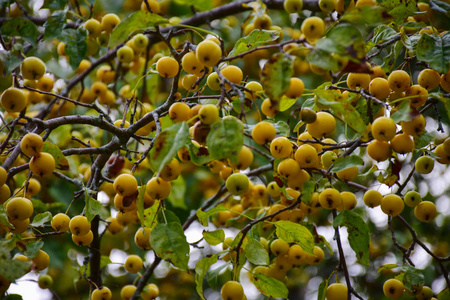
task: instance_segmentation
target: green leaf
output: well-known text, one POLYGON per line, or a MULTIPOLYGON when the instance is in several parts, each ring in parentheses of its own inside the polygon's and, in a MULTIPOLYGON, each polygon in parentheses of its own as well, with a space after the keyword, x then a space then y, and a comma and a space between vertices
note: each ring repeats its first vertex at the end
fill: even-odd
POLYGON ((156 200, 154 204, 150 207, 146 209, 144 209, 144 199, 146 186, 145 185, 138 187, 138 196, 136 206, 137 204, 137 213, 140 220, 141 221, 141 225, 148 228, 152 228, 158 224, 156 217, 156 213, 158 209, 160 201, 156 200))
POLYGON ((302 185, 301 192, 301 199, 305 204, 309 206, 310 205, 310 201, 315 190, 315 188, 316 184, 314 180, 308 180, 302 185))
MULTIPOLYGON (((336 55, 354 59, 363 57, 365 53, 364 42, 361 32, 354 26, 349 24, 341 24, 330 30, 325 38, 319 39, 316 43, 316 48, 322 51, 319 53, 327 52, 329 57, 325 59, 336 60, 336 55)), ((333 68, 324 68, 328 70, 332 69, 333 70, 338 66, 337 61, 333 62, 325 62, 333 68)), ((317 63, 317 57, 314 62, 317 63)))
POLYGON ((450 51, 450 33, 447 32, 442 36, 435 34, 430 35, 426 33, 422 34, 422 35, 417 44, 416 53, 418 60, 427 62, 431 68, 440 73, 446 73, 449 71, 450 51))
POLYGON ((11 37, 19 37, 30 43, 31 45, 36 46, 37 40, 39 33, 37 27, 33 22, 28 19, 22 18, 13 18, 4 22, 1 28, 1 35, 11 37))
POLYGON ((398 123, 401 121, 411 121, 417 114, 412 109, 409 103, 409 101, 403 101, 398 108, 396 112, 391 115, 391 119, 392 119, 396 122, 394 123, 398 123))
POLYGON ((333 223, 333 227, 335 228, 338 226, 343 226, 347 227, 348 237, 351 248, 355 251, 357 259, 360 263, 365 265, 369 265, 369 250, 370 234, 368 226, 360 216, 356 213, 348 210, 344 210, 336 217, 333 223))
POLYGON ((395 45, 390 46, 390 53, 382 58, 383 62, 381 66, 383 71, 387 73, 389 73, 393 71, 396 65, 397 59, 399 55, 403 48, 403 43, 400 41, 398 41, 393 44, 395 45))
POLYGON ((373 32, 373 36, 371 40, 374 44, 382 43, 392 39, 397 38, 400 34, 400 33, 396 31, 391 27, 387 25, 379 25, 373 32))
POLYGON ((422 35, 412 35, 406 37, 403 42, 404 46, 408 49, 411 55, 415 54, 417 46, 417 44, 420 39, 422 35))
POLYGON ((315 90, 314 94, 315 93, 318 97, 318 102, 323 105, 331 108, 332 112, 333 112, 340 118, 350 127, 356 132, 361 135, 365 135, 366 126, 359 113, 343 96, 337 93, 330 90, 315 90))
POLYGON ((63 9, 67 4, 68 2, 68 0, 45 0, 43 5, 42 8, 47 8, 53 10, 63 9))
POLYGON ((71 134, 72 129, 72 125, 68 124, 67 125, 63 125, 56 128, 56 129, 52 130, 49 140, 56 145, 61 148, 66 147, 71 140, 72 135, 71 134))
POLYGON ((205 212, 200 207, 197 211, 197 216, 200 222, 203 226, 208 226, 208 218, 213 215, 221 211, 227 211, 230 209, 222 205, 219 205, 205 212))
POLYGON ((169 223, 174 222, 180 224, 181 224, 180 220, 176 214, 170 210, 166 209, 161 209, 158 211, 157 218, 158 222, 161 223, 169 223))
POLYGON ((211 124, 211 128, 206 140, 206 144, 211 157, 217 160, 225 158, 229 158, 232 163, 237 163, 238 155, 243 145, 244 136, 243 131, 243 126, 241 122, 235 118, 225 118, 211 124))
POLYGON ((208 163, 212 161, 213 159, 209 154, 209 150, 205 147, 198 147, 191 142, 188 142, 186 145, 187 148, 189 153, 190 159, 194 164, 199 165, 203 165, 208 163))
POLYGON ((219 229, 212 231, 208 231, 204 230, 202 233, 203 237, 208 244, 214 246, 219 244, 223 242, 225 238, 225 232, 222 230, 224 229, 219 229))
POLYGON ((288 243, 295 243, 299 245, 304 251, 308 253, 313 254, 314 244, 314 238, 311 233, 305 226, 288 221, 278 221, 274 223, 276 227, 276 235, 281 239, 288 243))
POLYGON ((352 24, 359 25, 375 26, 386 23, 390 22, 393 18, 388 14, 386 13, 386 9, 382 7, 378 6, 361 6, 359 7, 355 7, 346 12, 340 19, 342 21, 348 22, 352 24))
POLYGON ((6 259, 0 259, 0 275, 7 280, 12 282, 26 274, 28 270, 31 266, 31 262, 30 261, 26 262, 18 261, 20 260, 6 259))
POLYGON ((189 252, 189 245, 184 234, 181 224, 173 222, 166 224, 158 224, 152 231, 150 235, 150 244, 157 255, 163 259, 171 262, 176 267, 184 271, 188 270, 189 252))
POLYGON ((226 263, 207 273, 207 282, 209 286, 213 289, 216 289, 217 287, 217 283, 218 277, 220 272, 230 264, 228 263, 226 263))
POLYGON ((175 207, 181 208, 183 209, 187 209, 186 203, 185 202, 186 184, 184 179, 180 174, 177 179, 171 181, 171 191, 168 198, 166 199, 175 207))
POLYGON ((318 291, 318 296, 317 300, 325 300, 327 287, 328 287, 328 279, 324 279, 319 286, 318 291))
POLYGON ((190 142, 189 133, 189 128, 186 122, 183 122, 174 124, 170 127, 164 129, 156 139, 154 145, 149 154, 149 160, 154 170, 160 173, 167 164, 176 156, 179 149, 183 147, 186 143, 190 142))
POLYGON ((423 274, 421 270, 415 268, 409 265, 403 265, 402 267, 402 271, 404 271, 403 282, 404 286, 408 289, 411 290, 413 285, 414 286, 423 286, 425 282, 425 279, 423 274))
POLYGON ((68 13, 64 10, 65 11, 55 11, 46 21, 43 26, 45 27, 44 39, 47 40, 55 38, 59 36, 61 32, 64 28, 66 24, 66 13, 68 13))
POLYGON ((5 207, 4 205, 0 205, 0 225, 2 225, 8 228, 13 228, 8 219, 8 217, 6 213, 5 207))
POLYGON ((59 148, 59 147, 52 143, 48 141, 46 141, 43 146, 43 150, 41 151, 51 154, 55 160, 55 164, 57 169, 62 170, 69 170, 69 165, 68 161, 62 152, 59 148))
POLYGON ((294 57, 283 53, 276 53, 266 62, 261 72, 261 83, 267 96, 273 101, 278 101, 283 95, 289 87, 291 77, 293 73, 293 69, 294 57))
POLYGON ((245 256, 247 257, 248 261, 255 265, 263 265, 267 266, 270 262, 268 253, 267 251, 261 243, 255 239, 251 237, 248 237, 248 242, 246 246, 245 247, 245 256))
POLYGON ((67 29, 63 30, 59 39, 61 41, 65 43, 65 51, 69 59, 69 63, 74 71, 79 65, 81 61, 85 58, 87 51, 87 45, 86 41, 87 37, 87 31, 83 27, 79 27, 77 30, 71 29, 67 29))
POLYGON ((331 52, 322 49, 316 48, 314 48, 308 53, 306 58, 307 62, 311 64, 321 68, 325 70, 335 70, 339 69, 337 60, 333 57, 331 52))
POLYGON ((38 254, 39 250, 43 247, 44 243, 43 241, 31 241, 26 244, 26 249, 23 254, 30 259, 34 258, 38 254))
POLYGON ((428 146, 431 142, 432 141, 435 139, 436 135, 434 132, 428 132, 418 137, 415 137, 415 148, 418 149, 428 146))
POLYGON ((204 11, 209 10, 213 8, 213 2, 212 2, 209 0, 175 0, 175 3, 182 5, 194 6, 197 9, 195 10, 204 11))
POLYGON ((86 198, 86 208, 85 215, 89 222, 91 222, 95 216, 99 214, 102 207, 102 206, 101 202, 95 199, 88 194, 86 190, 85 196, 86 198))
POLYGON ((404 22, 407 17, 415 14, 413 13, 418 11, 417 5, 417 1, 413 0, 382 0, 380 4, 381 6, 387 8, 388 14, 394 17, 394 21, 396 24, 400 24, 404 22))
POLYGON ((167 24, 168 20, 156 14, 148 12, 143 10, 140 10, 131 14, 122 20, 114 29, 111 34, 109 44, 110 47, 113 47, 127 39, 130 34, 136 31, 144 30, 153 29, 155 25, 167 24))
POLYGON ((266 275, 259 273, 253 273, 253 282, 255 286, 260 292, 266 296, 273 298, 282 298, 286 299, 288 297, 289 291, 284 283, 276 279, 266 275))
MULTIPOLYGON (((275 127, 277 136, 285 136, 285 137, 289 136, 290 132, 290 128, 288 124, 287 123, 283 121, 279 121, 275 123, 272 119, 268 119, 264 121, 266 121, 272 123, 274 126, 275 127)), ((249 132, 251 135, 251 130, 249 132)))
POLYGON ((198 293, 202 299, 206 299, 203 294, 203 285, 204 279, 210 267, 218 261, 218 255, 217 254, 204 258, 197 262, 196 266, 195 267, 195 277, 196 289, 198 293))
POLYGON ((334 172, 338 172, 355 166, 362 165, 364 164, 363 160, 360 156, 356 155, 349 155, 351 156, 339 157, 337 158, 334 163, 332 170, 334 172))
POLYGON ((241 38, 235 43, 234 47, 229 54, 228 57, 231 57, 243 53, 272 41, 274 41, 279 38, 280 31, 274 30, 260 30, 256 29, 246 36, 241 38))
POLYGON ((33 222, 30 225, 34 227, 39 227, 52 220, 52 215, 49 211, 42 213, 38 214, 33 218, 33 222))
POLYGON ((434 10, 438 11, 450 17, 450 4, 443 1, 434 0, 430 0, 429 3, 431 9, 434 10))
POLYGON ((3 298, 1 299, 6 300, 23 300, 22 296, 17 294, 9 294, 7 295, 3 298))
POLYGON ((377 271, 379 273, 380 273, 385 270, 389 270, 397 267, 399 266, 396 264, 387 264, 380 266, 377 271))
MULTIPOLYGON (((9 74, 21 64, 21 60, 17 53, 12 51, 4 52, 6 51, 0 51, 0 59, 3 65, 3 71, 4 73, 9 74)), ((0 75, 2 75, 1 72, 0 75)))
POLYGON ((287 96, 283 95, 280 101, 279 109, 281 113, 282 112, 287 110, 290 108, 296 103, 297 99, 295 98, 288 98, 287 96))
POLYGON ((449 288, 447 288, 443 290, 437 295, 437 299, 440 300, 449 300, 450 298, 450 292, 449 288))

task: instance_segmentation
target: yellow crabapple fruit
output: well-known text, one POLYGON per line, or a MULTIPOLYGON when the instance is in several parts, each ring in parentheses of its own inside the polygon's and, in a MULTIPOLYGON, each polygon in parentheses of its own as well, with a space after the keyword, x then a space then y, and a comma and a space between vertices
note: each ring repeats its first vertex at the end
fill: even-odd
POLYGON ((324 34, 325 30, 325 24, 323 20, 321 18, 313 16, 314 17, 309 17, 305 19, 302 23, 301 28, 302 33, 304 34, 306 39, 310 41, 314 41, 318 39, 324 34))
POLYGON ((390 89, 388 81, 384 78, 376 77, 370 81, 369 87, 369 91, 371 94, 373 96, 380 100, 384 100, 388 98, 390 94, 390 89))
POLYGON ((222 51, 219 45, 213 41, 209 40, 204 40, 198 44, 196 49, 195 51, 197 60, 205 66, 210 68, 214 66, 218 63, 222 56, 222 51))
POLYGON ((408 191, 404 196, 404 201, 407 206, 411 207, 415 207, 422 201, 422 197, 421 196, 418 192, 414 191, 408 191))
POLYGON ((53 281, 52 277, 46 274, 42 275, 40 275, 38 279, 38 286, 42 289, 46 289, 50 287, 53 283, 53 281))
POLYGON ((75 216, 70 220, 69 224, 69 228, 72 234, 74 235, 78 235, 82 236, 87 234, 90 230, 91 229, 91 225, 87 218, 83 216, 75 216))
POLYGON ((442 143, 435 148, 434 153, 435 154, 438 156, 435 160, 442 164, 449 164, 450 162, 450 154, 445 151, 444 146, 442 143))
POLYGON ((424 132, 426 124, 426 121, 422 114, 419 114, 418 116, 414 118, 410 121, 401 121, 401 123, 402 131, 412 136, 419 136, 424 132))
POLYGON ((347 86, 351 89, 358 89, 356 88, 363 89, 368 89, 371 81, 370 76, 369 74, 363 73, 349 73, 347 77, 347 86))
POLYGON ((291 158, 286 158, 278 164, 277 171, 280 175, 281 176, 285 178, 289 178, 294 176, 298 174, 300 171, 300 167, 297 161, 291 158))
POLYGON ((204 65, 200 62, 198 60, 196 56, 195 52, 189 52, 183 56, 182 61, 182 67, 184 71, 190 74, 193 74, 198 76, 201 75, 204 70, 204 65))
POLYGON ((349 168, 347 168, 345 169, 337 172, 336 175, 338 178, 344 181, 353 181, 358 176, 359 172, 359 170, 357 166, 353 166, 349 168))
POLYGON ((389 141, 393 139, 396 133, 396 125, 395 121, 388 117, 380 117, 374 120, 371 128, 372 136, 376 139, 380 141, 389 141))
POLYGON ((15 197, 8 201, 5 207, 6 213, 8 217, 12 220, 16 220, 23 221, 31 217, 33 213, 34 209, 32 202, 29 199, 21 197, 15 197))
POLYGON ((245 94, 246 98, 253 100, 255 100, 258 98, 259 94, 259 93, 263 91, 263 87, 262 86, 259 82, 255 81, 249 81, 245 86, 246 89, 251 90, 251 92, 247 91, 245 91, 245 94))
POLYGON ((341 283, 334 283, 330 285, 329 285, 326 292, 326 298, 329 300, 347 300, 348 298, 348 290, 347 286, 341 283))
POLYGON ((129 255, 126 260, 124 266, 124 267, 128 272, 133 273, 137 273, 142 269, 143 263, 142 259, 137 255, 129 255))
POLYGON ((317 113, 314 111, 308 108, 302 108, 300 112, 300 118, 304 123, 309 124, 315 122, 317 118, 317 113))
POLYGON ((32 269, 36 271, 40 271, 45 269, 46 268, 47 268, 50 262, 50 258, 48 254, 44 251, 43 250, 39 250, 36 256, 33 258, 32 259, 33 264, 32 269))
POLYGON ((432 90, 437 87, 439 86, 440 81, 440 77, 439 73, 432 69, 423 69, 419 74, 418 79, 418 83, 419 85, 427 90, 432 90))
POLYGON ((58 214, 54 216, 51 222, 51 225, 54 230, 60 232, 65 232, 69 230, 69 225, 70 221, 71 221, 69 216, 63 213, 58 213, 58 214))
POLYGON ((408 97, 412 97, 407 100, 410 102, 411 107, 418 108, 422 106, 426 103, 428 96, 428 92, 426 89, 419 85, 412 85, 405 90, 405 96, 408 97))
POLYGON ((313 255, 309 254, 310 253, 305 252, 305 260, 307 264, 312 265, 316 265, 320 264, 323 260, 325 256, 324 252, 320 247, 316 246, 314 246, 313 251, 313 255))
POLYGON ((276 116, 279 112, 280 110, 278 102, 270 100, 271 99, 267 98, 262 102, 261 107, 261 111, 264 115, 268 117, 272 117, 276 116))
POLYGON ((172 121, 176 123, 182 122, 184 121, 188 121, 190 117, 190 108, 186 103, 182 102, 176 102, 171 105, 169 109, 169 116, 172 121))
MULTIPOLYGON (((236 84, 240 84, 243 79, 243 74, 242 70, 238 67, 233 65, 229 65, 225 67, 220 71, 223 76, 229 81, 232 83, 236 84)), ((225 86, 228 90, 230 88, 228 84, 225 84, 225 86)))
POLYGON ((153 177, 147 182, 146 187, 146 193, 152 198, 156 200, 163 199, 167 198, 169 195, 171 191, 171 184, 163 179, 159 177, 153 177))
POLYGON ((286 158, 290 156, 292 152, 293 148, 293 144, 287 138, 283 137, 279 137, 274 139, 273 139, 270 145, 270 151, 273 157, 278 158, 286 158))
POLYGON ((20 147, 23 153, 28 156, 33 156, 37 155, 42 151, 43 147, 43 140, 41 136, 37 134, 33 133, 27 133, 22 139, 20 145, 20 147))
POLYGON ((117 53, 117 57, 120 63, 131 63, 134 59, 134 52, 132 48, 128 46, 125 45, 118 49, 117 53))
POLYGON ((181 167, 178 160, 175 158, 174 158, 167 164, 166 164, 160 174, 160 176, 163 180, 168 181, 176 180, 181 172, 181 167))
POLYGON ((221 291, 221 295, 222 299, 227 300, 242 300, 244 296, 244 291, 242 286, 239 282, 235 281, 228 281, 222 286, 221 291))
POLYGON ((87 246, 91 244, 93 240, 93 233, 90 229, 87 234, 83 235, 78 235, 72 234, 72 239, 74 243, 78 246, 87 246))
POLYGON ((281 193, 280 187, 278 185, 275 181, 273 181, 268 184, 266 189, 268 194, 273 197, 278 197, 281 193))
POLYGON ((7 172, 4 168, 0 166, 0 186, 4 185, 6 182, 7 176, 7 172))
POLYGON ((281 239, 275 239, 270 245, 270 251, 276 256, 282 256, 287 255, 290 247, 289 244, 281 239))
POLYGON ((319 0, 319 8, 324 12, 331 12, 335 10, 336 9, 337 1, 335 0, 319 0))
POLYGON ((291 79, 290 77, 290 82, 288 90, 285 93, 285 95, 289 98, 296 98, 300 97, 303 93, 305 88, 303 81, 299 78, 293 77, 291 79))
POLYGON ((220 89, 220 80, 219 76, 216 72, 212 72, 207 78, 207 84, 209 88, 215 91, 221 90, 220 89))
POLYGON ((341 195, 339 191, 333 188, 328 188, 319 193, 319 202, 322 207, 328 209, 332 209, 336 208, 342 203, 342 199, 341 195))
POLYGON ((402 296, 405 289, 405 288, 402 282, 396 279, 390 279, 384 282, 383 289, 384 295, 390 299, 400 299, 402 296))
POLYGON ((430 174, 434 167, 434 159, 428 156, 422 156, 418 158, 415 163, 415 168, 419 174, 430 174))
POLYGON ((138 184, 136 179, 133 175, 129 174, 121 174, 115 179, 113 184, 114 188, 115 191, 122 196, 127 197, 125 196, 130 196, 134 195, 137 191, 138 187, 138 184))
POLYGON ((239 195, 243 194, 248 191, 249 185, 249 180, 247 176, 247 175, 240 173, 234 173, 229 176, 226 180, 226 185, 227 189, 231 194, 235 195, 239 195))
POLYGON ((140 249, 147 250, 151 249, 150 243, 150 239, 151 229, 149 228, 139 228, 136 232, 134 239, 136 246, 138 246, 140 249))
POLYGON ((1 94, 0 102, 2 106, 5 110, 6 111, 10 113, 20 112, 26 108, 27 106, 27 97, 25 93, 21 90, 17 88, 12 87, 7 89, 1 94))
POLYGON ((156 299, 159 295, 159 289, 157 285, 153 283, 149 283, 151 284, 147 284, 145 288, 145 291, 141 292, 141 297, 145 300, 151 300, 156 299))
POLYGON ((373 140, 368 144, 367 148, 367 152, 370 157, 375 160, 379 162, 387 160, 391 155, 391 147, 389 143, 385 141, 373 140))
POLYGON ((2 204, 8 200, 10 198, 11 194, 10 188, 5 184, 4 184, 0 186, 0 204, 2 204))
POLYGON ((83 26, 88 32, 88 36, 92 38, 95 38, 99 36, 101 32, 101 24, 98 20, 94 19, 91 18, 84 23, 83 26))
POLYGON ((296 150, 295 155, 295 159, 298 163, 301 169, 302 168, 310 168, 319 167, 319 157, 316 149, 312 146, 308 144, 303 144, 296 150))
POLYGON ((91 300, 109 300, 112 298, 112 294, 110 289, 104 286, 94 290, 92 293, 91 300))
POLYGON ((433 203, 429 201, 422 201, 415 206, 414 211, 415 216, 422 222, 431 222, 436 217, 437 213, 436 205, 433 203))
POLYGON ((389 88, 390 87, 392 91, 397 92, 404 92, 410 85, 411 79, 409 75, 409 74, 402 70, 395 70, 397 71, 393 71, 388 77, 389 88))
POLYGON ((35 57, 28 57, 23 60, 23 61, 20 68, 21 69, 21 73, 25 80, 26 79, 33 80, 37 80, 44 76, 46 69, 44 62, 39 58, 35 57))
POLYGON ((122 300, 130 300, 135 292, 136 290, 136 286, 134 285, 126 285, 122 287, 120 294, 122 300))
POLYGON ((263 145, 267 143, 272 141, 275 137, 276 135, 276 131, 275 127, 272 123, 264 121, 257 123, 252 130, 252 137, 257 144, 263 145))
POLYGON ((24 233, 28 228, 30 223, 30 218, 23 220, 10 220, 10 222, 14 227, 14 229, 10 231, 12 232, 10 233, 20 234, 24 233))
POLYGON ((319 112, 318 111, 316 120, 313 123, 307 124, 306 129, 311 135, 311 136, 315 138, 330 137, 334 134, 336 127, 336 121, 334 117, 334 116, 327 112, 319 112))
POLYGON ((403 154, 409 153, 413 151, 415 146, 414 140, 408 134, 404 133, 400 134, 397 134, 390 142, 392 148, 396 153, 403 154))
POLYGON ((231 163, 229 164, 231 168, 243 170, 249 168, 253 161, 254 156, 252 150, 246 146, 242 146, 242 147, 238 154, 238 160, 236 164, 235 163, 231 163))
POLYGON ((363 198, 364 203, 369 207, 372 208, 376 207, 380 205, 383 197, 381 193, 379 191, 375 190, 369 190, 364 193, 363 198))
POLYGON ((218 107, 212 104, 206 104, 201 107, 198 113, 199 118, 202 123, 206 125, 209 125, 219 120, 219 112, 218 107))
POLYGON ((286 12, 290 14, 295 13, 300 13, 303 7, 303 0, 284 0, 284 1, 283 5, 286 12))
POLYGON ((110 13, 103 16, 101 22, 101 29, 102 31, 106 31, 107 33, 111 33, 114 29, 120 22, 121 21, 119 17, 115 14, 114 13, 110 13))
POLYGON ((399 215, 403 210, 404 208, 404 203, 403 199, 399 196, 394 194, 390 194, 383 197, 380 206, 382 211, 386 214, 392 217, 399 215))
POLYGON ((171 78, 175 77, 178 73, 179 69, 179 65, 177 61, 174 58, 166 56, 159 59, 156 65, 156 69, 161 76, 165 78, 171 78))

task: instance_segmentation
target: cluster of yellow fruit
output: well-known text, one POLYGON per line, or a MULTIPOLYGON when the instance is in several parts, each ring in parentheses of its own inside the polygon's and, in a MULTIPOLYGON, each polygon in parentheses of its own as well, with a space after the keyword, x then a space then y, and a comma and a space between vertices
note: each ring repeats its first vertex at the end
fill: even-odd
POLYGON ((384 282, 383 289, 384 295, 390 299, 401 299, 405 291, 409 294, 413 296, 417 299, 422 299, 437 300, 437 298, 433 297, 433 291, 429 287, 421 285, 419 286, 413 286, 411 290, 405 288, 405 287, 401 281, 397 279, 390 279, 384 282))

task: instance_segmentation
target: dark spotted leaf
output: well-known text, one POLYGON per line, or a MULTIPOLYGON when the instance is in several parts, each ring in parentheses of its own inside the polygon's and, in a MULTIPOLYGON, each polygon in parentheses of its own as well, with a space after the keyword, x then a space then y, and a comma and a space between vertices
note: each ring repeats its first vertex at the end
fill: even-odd
POLYGON ((231 57, 245 52, 267 43, 271 41, 274 41, 279 38, 280 31, 274 30, 260 30, 256 29, 246 36, 241 38, 235 43, 234 47, 229 54, 228 57, 231 57))
POLYGON ((281 298, 285 299, 288 297, 289 291, 284 283, 276 279, 266 275, 259 273, 253 273, 253 282, 255 286, 260 292, 266 296, 273 298, 281 298))
POLYGON ((289 87, 290 81, 290 77, 292 76, 293 70, 294 57, 287 54, 277 53, 272 56, 265 64, 261 72, 261 82, 263 86, 265 92, 270 99, 274 101, 278 101, 283 95, 289 87))

